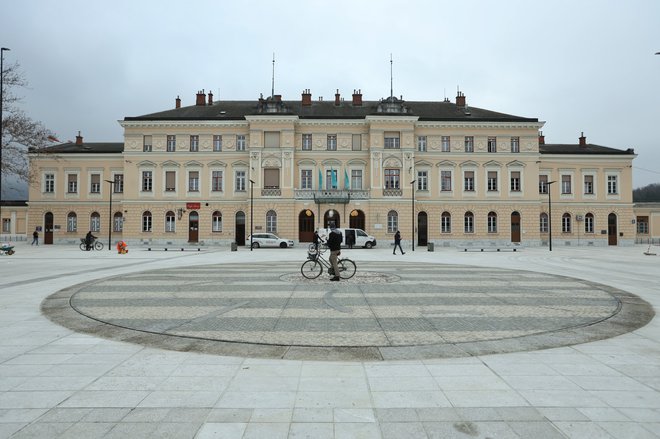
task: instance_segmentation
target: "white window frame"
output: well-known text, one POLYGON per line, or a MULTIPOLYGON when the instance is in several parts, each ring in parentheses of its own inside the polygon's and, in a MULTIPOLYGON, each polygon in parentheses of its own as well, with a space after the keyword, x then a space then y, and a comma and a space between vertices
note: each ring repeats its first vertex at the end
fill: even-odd
POLYGON ((313 179, 314 174, 313 169, 307 168, 301 168, 300 171, 300 190, 313 190, 314 177, 313 179))
POLYGON ((395 233, 398 229, 398 212, 395 210, 390 210, 387 214, 387 232, 390 233, 395 233))
POLYGON ((494 234, 498 232, 497 227, 497 222, 498 216, 496 212, 492 211, 490 211, 487 215, 487 232, 491 234, 494 234))
POLYGON ((384 179, 383 178, 384 185, 385 190, 396 190, 401 189, 401 168, 385 168, 383 171, 384 179), (388 175, 388 170, 389 172, 390 175, 388 175))
POLYGON ((474 218, 474 213, 470 211, 464 213, 464 233, 467 234, 473 234, 475 229, 474 218))
POLYGON ((490 153, 496 153, 497 151, 497 138, 493 136, 489 136, 487 139, 487 152, 490 153))
POLYGON ((212 169, 210 170, 211 176, 211 184, 210 188, 211 192, 216 194, 224 192, 225 179, 224 178, 224 170, 220 169, 212 169), (218 177, 215 174, 217 173, 221 174, 219 175, 220 183, 219 188, 216 188, 215 182, 218 177))
POLYGON ((464 152, 471 153, 475 152, 474 151, 474 136, 465 136, 464 139, 464 152))
POLYGON ((329 151, 336 151, 337 149, 337 135, 335 134, 328 134, 327 137, 327 148, 325 148, 329 151))
POLYGON ((443 211, 441 215, 441 233, 451 233, 451 222, 452 217, 450 212, 444 211, 443 211), (447 213, 447 215, 444 214, 447 213))
POLYGON ((216 152, 222 152, 223 146, 223 139, 222 135, 213 135, 213 151, 216 152))
POLYGON ((198 152, 199 150, 199 135, 190 135, 190 147, 189 151, 192 152, 198 152))
POLYGON ((511 152, 514 153, 519 153, 520 151, 520 138, 518 137, 511 137, 511 152))
POLYGON ((543 212, 539 214, 539 232, 545 234, 549 233, 549 218, 547 213, 543 212))
POLYGON ((274 210, 270 210, 266 212, 266 232, 268 233, 272 233, 276 234, 277 232, 277 214, 274 210))
POLYGON ((418 136, 417 139, 417 150, 420 152, 426 152, 427 150, 427 136, 418 136))
POLYGON ((562 214, 561 222, 562 224, 562 233, 571 233, 572 231, 572 216, 570 213, 566 212, 562 214))
POLYGON ((312 134, 310 134, 304 133, 306 134, 302 134, 302 144, 301 149, 304 151, 311 151, 313 148, 313 138, 312 134))
POLYGON ((247 182, 247 170, 242 169, 234 170, 234 192, 246 192, 247 182))
POLYGON ((74 212, 68 212, 67 215, 67 232, 70 233, 77 232, 77 214, 74 212))
POLYGON ((384 134, 384 149, 400 149, 400 136, 401 138, 400 132, 387 132, 385 133, 384 134))
POLYGON ((351 186, 350 185, 351 190, 362 190, 364 182, 364 170, 361 168, 350 168, 350 178, 351 178, 350 182, 351 186))
POLYGON ((428 177, 429 171, 424 169, 420 170, 417 170, 416 189, 418 191, 428 191, 429 186, 428 181, 428 177))
POLYGON ((444 152, 451 152, 451 147, 450 136, 441 136, 441 151, 444 152))
POLYGON ((453 170, 449 169, 442 169, 438 172, 440 172, 440 192, 444 194, 449 194, 453 192, 453 170))
POLYGON ((142 220, 141 229, 143 233, 148 233, 152 232, 153 228, 153 214, 149 211, 143 211, 142 214, 141 218, 142 220))
POLYGON ((68 172, 65 174, 66 178, 66 194, 69 195, 78 195, 79 185, 79 179, 80 181, 79 173, 75 172, 68 172), (76 176, 75 180, 71 181, 69 180, 70 176, 76 176))
POLYGON ((165 215, 165 232, 168 233, 175 233, 176 231, 176 215, 174 211, 168 211, 165 215), (171 215, 167 214, 171 213, 171 215))
POLYGON ((221 211, 215 211, 213 212, 212 213, 212 232, 218 233, 222 232, 223 227, 222 220, 222 213, 221 211), (219 214, 220 215, 216 215, 216 212, 219 214))
POLYGON ((201 169, 191 169, 187 171, 187 192, 196 194, 200 193, 201 189, 200 185, 201 175, 201 169), (193 179, 192 173, 197 172, 197 177, 193 179))
POLYGON ((588 234, 594 234, 595 226, 595 217, 592 212, 588 212, 584 217, 584 232, 588 234))
POLYGON ((124 189, 124 174, 122 173, 114 173, 112 179, 114 181, 113 188, 112 186, 113 193, 123 193, 124 189))
POLYGON ((167 135, 166 142, 166 151, 169 152, 175 152, 176 150, 176 135, 167 135))
POLYGON ((44 186, 43 191, 44 193, 53 194, 55 193, 55 189, 56 185, 55 184, 56 180, 55 173, 46 172, 48 173, 44 173, 44 186))
POLYGON ((462 169, 463 178, 462 185, 462 190, 464 194, 469 194, 473 195, 476 194, 477 185, 476 181, 477 177, 477 170, 472 168, 468 169, 462 169), (472 172, 472 177, 471 188, 466 188, 468 182, 466 174, 468 172, 472 172))
POLYGON ((247 148, 247 136, 245 135, 236 135, 236 150, 239 151, 245 151, 247 148))
POLYGON ((500 192, 499 187, 500 187, 499 183, 500 171, 499 169, 486 169, 486 194, 497 194, 500 192), (495 178, 493 179, 488 175, 492 172, 495 172, 495 178))
POLYGON ((90 214, 90 228, 89 230, 93 232, 100 232, 101 228, 101 217, 99 213, 97 212, 92 212, 92 214, 90 214))

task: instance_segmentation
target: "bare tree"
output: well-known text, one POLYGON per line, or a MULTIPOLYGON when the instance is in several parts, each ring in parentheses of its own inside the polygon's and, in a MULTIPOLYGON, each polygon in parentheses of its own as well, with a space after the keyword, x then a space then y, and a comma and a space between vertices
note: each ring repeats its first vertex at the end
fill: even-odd
POLYGON ((2 106, 3 110, 2 119, 2 134, 1 143, 2 151, 1 172, 3 179, 18 179, 31 183, 33 179, 29 174, 28 149, 41 149, 48 145, 54 137, 52 132, 45 127, 41 122, 33 120, 17 106, 21 99, 15 92, 17 88, 27 87, 27 83, 17 62, 6 67, 3 72, 3 81, 2 106))

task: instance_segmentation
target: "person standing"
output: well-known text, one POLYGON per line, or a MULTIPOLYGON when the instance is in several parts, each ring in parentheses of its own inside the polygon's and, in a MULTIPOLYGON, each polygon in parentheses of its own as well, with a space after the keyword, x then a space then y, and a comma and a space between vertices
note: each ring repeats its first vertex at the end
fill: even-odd
POLYGON ((340 231, 335 228, 332 228, 327 241, 327 244, 331 252, 330 255, 329 260, 333 268, 333 277, 329 280, 334 281, 340 281, 339 272, 338 258, 340 254, 341 245, 342 241, 342 235, 340 231))
POLYGON ((394 247, 393 254, 396 254, 397 245, 400 250, 402 255, 405 254, 401 246, 401 236, 399 231, 397 230, 394 236, 394 247))
POLYGON ((37 247, 39 245, 38 241, 39 235, 38 231, 35 228, 35 231, 33 233, 33 239, 31 245, 35 245, 36 243, 37 247))

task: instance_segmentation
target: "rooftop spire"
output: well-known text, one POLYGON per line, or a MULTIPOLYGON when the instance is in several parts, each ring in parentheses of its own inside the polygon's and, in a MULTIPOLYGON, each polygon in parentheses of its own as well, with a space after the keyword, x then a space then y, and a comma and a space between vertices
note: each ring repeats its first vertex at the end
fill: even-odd
POLYGON ((393 97, 393 61, 392 54, 390 54, 390 66, 391 86, 391 90, 390 97, 393 97))
POLYGON ((275 93, 274 92, 274 78, 275 70, 275 54, 273 51, 272 68, 272 86, 271 97, 275 98, 274 97, 275 93))

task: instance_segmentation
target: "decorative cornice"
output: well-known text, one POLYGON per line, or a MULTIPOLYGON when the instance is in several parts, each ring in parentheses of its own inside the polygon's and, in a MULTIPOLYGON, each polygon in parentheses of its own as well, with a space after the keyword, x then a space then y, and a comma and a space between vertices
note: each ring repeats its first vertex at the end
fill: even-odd
POLYGON ((206 128, 213 127, 248 127, 250 123, 246 121, 234 120, 223 121, 221 120, 196 120, 192 121, 178 120, 156 120, 132 121, 118 120, 119 124, 124 128, 172 128, 183 127, 187 128, 196 127, 206 128))
POLYGON ((539 129, 544 126, 545 122, 515 122, 511 121, 495 122, 473 121, 420 121, 416 123, 416 127, 421 128, 439 128, 443 129, 468 128, 504 129, 509 129, 513 128, 518 129, 539 129))
POLYGON ((417 116, 398 116, 392 115, 388 116, 374 115, 368 115, 365 117, 365 121, 371 123, 375 122, 380 123, 391 124, 410 123, 414 123, 418 121, 419 117, 417 116))
POLYGON ((296 122, 296 125, 305 127, 310 126, 366 126, 369 124, 363 119, 301 119, 296 122))
POLYGON ((268 114, 264 115, 253 115, 245 116, 246 121, 251 123, 253 122, 270 123, 295 122, 299 120, 299 117, 295 115, 284 115, 278 116, 275 114, 268 114))

